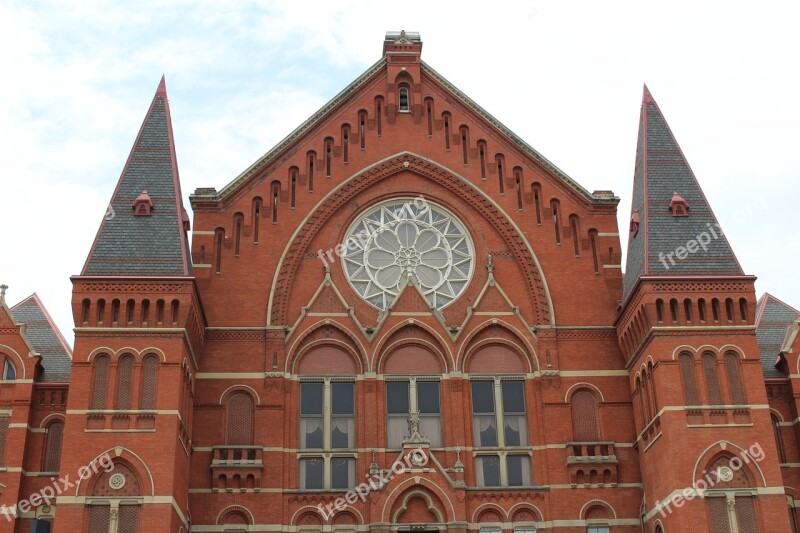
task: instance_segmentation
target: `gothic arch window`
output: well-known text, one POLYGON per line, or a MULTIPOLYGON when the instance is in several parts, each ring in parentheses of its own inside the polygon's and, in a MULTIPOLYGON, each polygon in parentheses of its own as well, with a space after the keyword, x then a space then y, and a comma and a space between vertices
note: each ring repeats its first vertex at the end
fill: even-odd
POLYGON ((129 326, 133 324, 135 308, 135 301, 132 299, 128 299, 126 303, 126 317, 125 321, 129 326))
POLYGON ((647 426, 646 414, 644 410, 643 396, 642 383, 641 376, 637 375, 635 383, 636 393, 639 400, 639 410, 641 414, 642 422, 642 427, 647 426))
POLYGON ((656 392, 655 388, 654 371, 653 363, 650 360, 647 365, 647 378, 648 378, 647 382, 649 390, 650 409, 651 417, 655 417, 658 413, 658 405, 656 392))
POLYGON ((94 373, 92 393, 92 399, 90 409, 95 410, 100 410, 105 409, 109 367, 109 357, 106 355, 99 355, 94 360, 94 373))
POLYGON ((123 355, 118 362, 117 375, 118 373, 117 385, 116 410, 129 410, 131 407, 131 400, 132 382, 134 362, 133 356, 129 355, 123 355))
POLYGON ((333 153, 333 139, 327 136, 324 141, 325 174, 327 178, 331 176, 331 170, 333 153))
POLYGON ((717 298, 713 298, 712 301, 712 309, 713 319, 714 323, 719 322, 720 310, 719 305, 719 301, 717 298))
POLYGON ((772 414, 771 418, 772 426, 778 454, 779 463, 785 463, 786 461, 785 453, 779 418, 772 414))
POLYGON ((177 325, 178 323, 179 313, 179 309, 180 303, 178 299, 173 299, 171 303, 171 311, 170 309, 171 317, 171 325, 177 325))
POLYGON ((88 324, 90 313, 90 300, 88 299, 83 299, 82 304, 82 320, 83 324, 88 324))
POLYGON ((409 87, 405 84, 401 84, 398 89, 398 111, 401 113, 410 113, 410 100, 409 87))
POLYGON ((158 364, 158 356, 151 354, 144 358, 142 366, 142 382, 140 404, 140 409, 145 410, 153 410, 156 406, 156 384, 158 364))
POLYGON ((747 309, 747 302, 746 298, 740 298, 739 301, 739 306, 741 322, 746 323, 748 319, 747 316, 748 316, 747 309))
POLYGON ((163 324, 164 317, 165 303, 163 299, 158 299, 156 303, 156 324, 159 325, 163 324))
POLYGON ((253 431, 254 405, 252 397, 248 393, 241 391, 235 391, 229 395, 226 401, 226 445, 253 445, 253 431))
POLYGON ((742 405, 746 403, 741 379, 739 357, 735 352, 730 351, 725 353, 724 359, 730 397, 730 403, 734 405, 742 405))
POLYGON ((699 319, 701 323, 704 323, 706 319, 706 303, 705 299, 701 298, 698 301, 698 313, 699 319))
POLYGON ((111 318, 112 326, 116 326, 119 320, 120 300, 118 299, 112 299, 112 316, 111 318))
POLYGON ((672 323, 675 324, 678 322, 678 304, 677 300, 673 298, 673 299, 670 300, 670 314, 672 323))
POLYGON ((681 379, 683 384, 683 388, 685 405, 690 406, 698 405, 699 401, 694 369, 694 359, 690 353, 686 352, 682 352, 679 356, 679 363, 681 379))
POLYGON ((711 352, 704 352, 701 358, 705 379, 708 402, 711 405, 721 405, 722 401, 718 379, 716 365, 716 356, 711 352))
POLYGON ((600 440, 600 428, 597 401, 595 394, 591 391, 587 389, 580 389, 574 393, 571 399, 571 405, 573 432, 573 438, 575 442, 596 442, 600 440))
POLYGON ((659 298, 659 299, 656 300, 656 310, 657 320, 659 324, 663 323, 664 311, 664 304, 663 300, 659 298))
POLYGON ((281 184, 278 180, 271 182, 271 199, 272 219, 272 223, 275 224, 278 222, 278 211, 280 196, 281 184))
POLYGON ((46 441, 44 452, 44 457, 42 469, 45 472, 55 472, 59 471, 62 448, 63 429, 65 424, 60 420, 55 420, 47 426, 46 441))
POLYGON ((97 311, 96 322, 98 326, 102 326, 104 322, 105 306, 105 300, 101 298, 97 302, 97 311))
POLYGON ((729 323, 732 323, 734 319, 734 309, 733 300, 730 298, 725 299, 726 318, 729 323))
POLYGON ((692 319, 692 302, 691 300, 687 298, 688 299, 684 299, 684 306, 685 318, 687 323, 691 323, 692 319))
POLYGON ((521 167, 515 167, 513 171, 516 190, 516 194, 518 210, 522 211, 523 207, 523 172, 521 167))

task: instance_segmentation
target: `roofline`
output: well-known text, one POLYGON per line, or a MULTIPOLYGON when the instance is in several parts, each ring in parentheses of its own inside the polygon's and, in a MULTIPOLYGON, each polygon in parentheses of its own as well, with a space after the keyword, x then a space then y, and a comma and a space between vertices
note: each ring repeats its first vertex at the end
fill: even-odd
POLYGON ((35 291, 29 296, 13 306, 11 310, 31 299, 33 299, 42 312, 46 320, 54 332, 57 338, 71 360, 73 357, 73 350, 66 341, 58 326, 54 322, 46 307, 35 291))
MULTIPOLYGON (((736 280, 747 281, 754 281, 758 278, 754 275, 750 275, 742 274, 740 275, 687 275, 665 276, 651 276, 643 275, 639 277, 631 289, 630 293, 622 300, 620 309, 624 309, 629 302, 631 298, 637 291, 640 285, 644 282, 663 282, 686 281, 736 280)), ((620 317, 622 313, 620 310, 620 317)))
MULTIPOLYGON (((708 207, 710 214, 712 218, 720 229, 719 221, 714 212, 713 208, 705 195, 704 191, 681 147, 660 107, 645 85, 646 96, 649 96, 649 100, 643 99, 642 107, 646 109, 646 104, 652 103, 660 115, 668 132, 689 172, 691 177, 697 186, 703 200, 708 207)), ((724 231, 721 231, 721 236, 727 244, 731 254, 740 272, 745 273, 724 231)), ((648 259, 649 256, 648 243, 646 240, 645 247, 645 276, 649 272, 648 259)), ((645 171, 647 169, 647 140, 645 136, 645 171)), ((645 193, 647 193, 647 173, 645 172, 645 193)), ((648 196, 645 194, 645 205, 648 203, 648 196)), ((646 226, 645 230, 649 230, 649 226, 646 226)))
MULTIPOLYGON (((205 202, 221 202, 231 195, 269 163, 286 150, 303 134, 336 109, 341 102, 367 83, 386 66, 387 62, 385 55, 365 71, 265 154, 259 158, 238 176, 214 194, 190 194, 190 201, 193 205, 195 200, 205 202)), ((426 63, 420 60, 421 71, 429 75, 442 86, 453 94, 469 109, 502 133, 527 155, 546 170, 552 173, 581 197, 591 204, 617 206, 620 200, 616 195, 610 198, 593 195, 503 124, 426 63)))
POLYGON ((800 316, 800 311, 788 304, 779 299, 768 292, 765 292, 762 296, 757 302, 757 306, 761 305, 761 307, 754 323, 758 327, 764 311, 770 299, 774 300, 785 307, 793 311, 796 315, 794 321, 797 321, 800 316))
MULTIPOLYGON (((137 142, 141 137, 146 124, 156 102, 159 97, 164 97, 168 139, 171 152, 171 159, 173 166, 173 178, 176 187, 178 227, 181 234, 181 251, 183 263, 182 267, 185 275, 189 275, 189 259, 186 247, 186 234, 183 230, 183 223, 181 207, 182 201, 178 176, 177 161, 172 130, 168 96, 166 90, 165 77, 163 74, 156 91, 148 107, 138 132, 134 139, 132 146, 111 197, 108 206, 111 207, 118 193, 137 147, 137 142)), ((93 256, 100 235, 108 218, 104 215, 81 271, 81 276, 85 273, 93 256)))
POLYGON ((190 203, 196 198, 206 201, 221 201, 238 189, 242 184, 248 180, 269 161, 286 149, 301 135, 336 108, 339 103, 358 89, 383 68, 387 62, 385 56, 368 68, 360 75, 279 142, 270 150, 259 158, 246 169, 214 195, 202 195, 194 194, 190 195, 190 203))
POLYGON ((495 128, 500 131, 531 157, 555 175, 591 203, 617 205, 620 199, 614 195, 613 199, 598 198, 591 193, 531 146, 520 137, 503 124, 495 117, 474 101, 424 61, 420 60, 421 70, 430 75, 443 86, 454 94, 468 107, 482 118, 486 120, 495 128))

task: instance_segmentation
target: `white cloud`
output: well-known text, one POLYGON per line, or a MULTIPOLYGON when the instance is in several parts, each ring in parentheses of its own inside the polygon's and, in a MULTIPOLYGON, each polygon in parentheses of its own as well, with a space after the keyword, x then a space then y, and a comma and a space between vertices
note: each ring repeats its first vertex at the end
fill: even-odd
POLYGON ((13 302, 37 290, 70 340, 70 276, 79 272, 161 74, 166 73, 184 195, 198 186, 223 187, 377 59, 385 30, 419 31, 424 39, 423 59, 589 190, 612 189, 622 198, 619 210, 623 231, 627 223, 642 82, 647 82, 686 154, 746 271, 759 275, 758 290, 768 290, 790 303, 800 306, 800 291, 791 268, 800 255, 794 229, 794 205, 800 192, 800 166, 795 155, 800 137, 800 105, 796 98, 800 44, 795 25, 800 9, 795 2, 742 3, 736 2, 587 2, 471 3, 404 2, 401 8, 373 2, 349 0, 332 3, 163 1, 109 4, 97 1, 74 3, 9 1, 0 1, 0 100, 0 174, 4 187, 1 223, 9 234, 1 280, 12 286, 8 296, 13 302))

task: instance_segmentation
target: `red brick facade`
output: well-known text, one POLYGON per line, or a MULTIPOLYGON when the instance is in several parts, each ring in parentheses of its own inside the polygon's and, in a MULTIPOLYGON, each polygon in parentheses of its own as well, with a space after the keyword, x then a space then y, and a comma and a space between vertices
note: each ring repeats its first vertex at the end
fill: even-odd
MULTIPOLYGON (((15 531, 25 531, 31 517, 54 517, 55 531, 408 531, 549 530, 566 532, 789 531, 800 453, 795 442, 797 350, 789 358, 790 378, 764 382, 756 337, 756 302, 752 276, 698 272, 689 276, 645 270, 624 291, 616 198, 608 191, 587 192, 419 60, 422 44, 415 34, 391 34, 384 45, 385 57, 223 190, 199 189, 191 197, 194 216, 190 258, 182 237, 175 240, 176 273, 162 270, 171 250, 154 250, 152 266, 134 272, 138 257, 102 257, 104 237, 121 221, 104 223, 83 273, 72 280, 76 337, 67 404, 65 386, 38 384, 31 379, 0 383, 0 413, 10 413, 2 493, 6 505, 44 486, 45 432, 37 430, 49 415, 66 419, 60 474, 72 476, 107 452, 115 465, 61 494, 48 512, 23 513, 15 531), (419 282, 403 285, 391 305, 382 310, 364 300, 348 280, 339 248, 358 215, 392 198, 438 206, 461 221, 472 241, 472 270, 462 294, 441 308, 433 307, 419 282), (390 437, 406 420, 392 416, 389 387, 410 391, 407 399, 435 435, 397 446, 390 437), (346 489, 387 476, 394 462, 420 445, 427 461, 349 498, 346 489), (735 467, 701 494, 671 501, 698 480, 726 465, 735 467), (439 409, 426 407, 432 389, 439 409), (488 411, 476 407, 484 399, 494 406, 488 411), (774 429, 783 437, 778 452, 774 429)), ((186 232, 163 82, 149 113, 166 106, 167 147, 149 149, 164 159, 176 227, 186 232)), ((11 323, 0 326, 2 354, 21 354, 28 377, 36 371, 23 337, 11 323)), ((146 122, 113 200, 132 206, 140 192, 126 181, 148 139, 146 122)), ((149 184, 152 211, 127 218, 130 229, 164 213, 163 196, 149 184)), ((704 208, 683 191, 689 203, 687 221, 704 208)), ((638 240, 657 230, 645 219, 638 240)), ((11 530, 0 516, 0 531, 11 530)))

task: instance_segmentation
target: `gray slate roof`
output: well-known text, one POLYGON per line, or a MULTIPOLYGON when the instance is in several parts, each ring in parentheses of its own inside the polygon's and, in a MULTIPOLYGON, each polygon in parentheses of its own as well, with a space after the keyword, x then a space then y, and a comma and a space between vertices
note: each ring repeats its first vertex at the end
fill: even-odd
POLYGON ((759 348, 762 368, 765 378, 785 377, 775 366, 776 361, 785 340, 787 332, 793 322, 800 317, 800 311, 795 309, 767 293, 759 301, 757 307, 756 335, 759 348))
POLYGON ((11 311, 15 320, 26 325, 25 334, 33 349, 41 355, 41 362, 44 370, 39 381, 48 382, 69 382, 71 367, 71 350, 58 329, 51 320, 39 298, 34 294, 14 306, 11 311))
POLYGON ((191 274, 191 265, 188 259, 188 238, 182 223, 183 208, 166 90, 163 77, 110 202, 114 212, 106 214, 81 275, 120 276, 183 276, 191 274), (133 216, 133 203, 142 191, 147 191, 154 204, 151 216, 133 216))
POLYGON ((641 220, 638 236, 629 238, 627 265, 623 285, 626 300, 640 276, 737 275, 744 274, 727 240, 721 232, 716 218, 698 182, 655 101, 645 86, 640 121, 631 215, 635 209, 639 209, 641 220), (674 217, 669 208, 674 191, 687 201, 689 208, 687 217, 674 217), (689 241, 698 239, 701 233, 708 244, 681 260, 675 253, 679 247, 686 247, 689 241), (673 261, 667 257, 671 252, 673 261))

